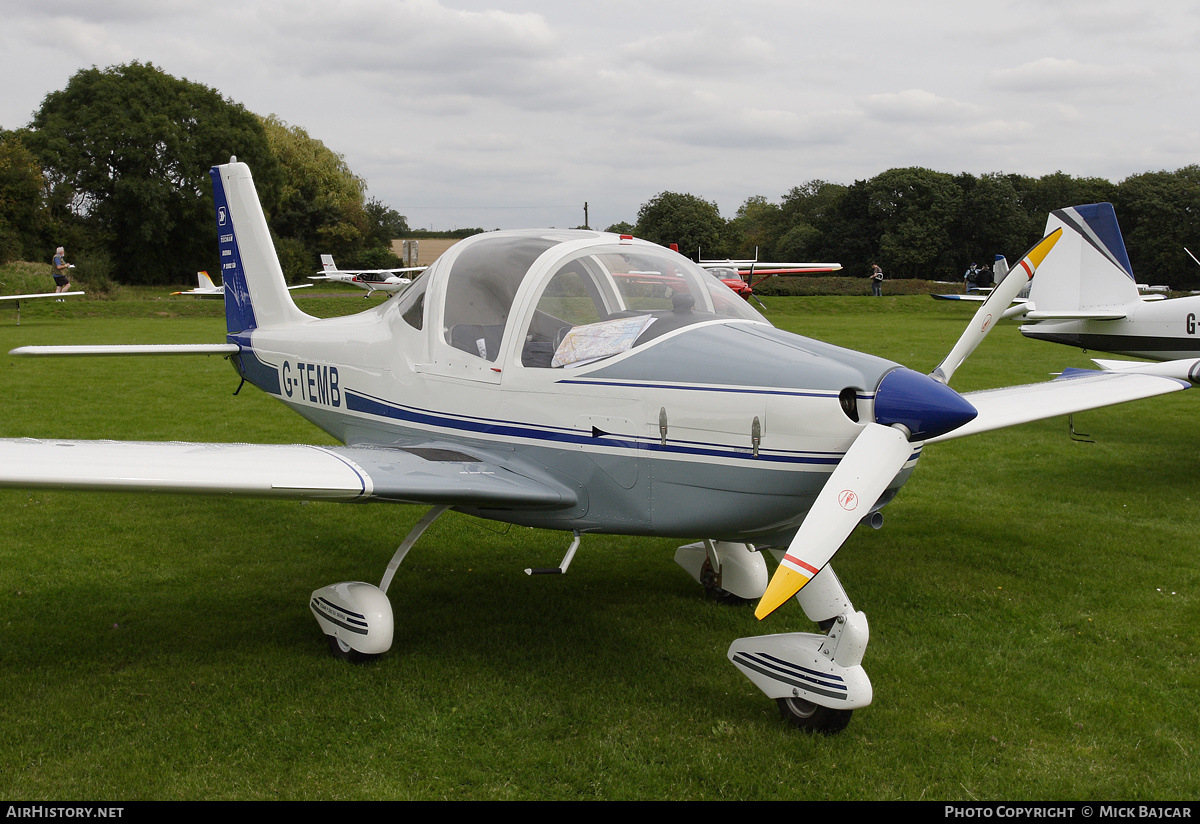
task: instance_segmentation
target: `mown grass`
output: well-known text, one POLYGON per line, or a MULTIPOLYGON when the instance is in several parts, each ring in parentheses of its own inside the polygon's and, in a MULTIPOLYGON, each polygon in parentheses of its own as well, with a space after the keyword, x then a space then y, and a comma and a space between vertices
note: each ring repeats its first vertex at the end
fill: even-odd
MULTIPOLYGON (((407 558, 391 590, 398 634, 392 652, 363 667, 331 660, 306 605, 312 589, 342 579, 376 580, 420 508, 0 490, 0 796, 27 799, 526 799, 1190 799, 1198 792, 1200 614, 1196 558, 1196 399, 1183 393, 1075 417, 1096 443, 1073 442, 1062 418, 929 447, 878 531, 857 530, 834 563, 853 601, 871 617, 872 640, 865 661, 876 696, 839 737, 808 737, 783 726, 774 707, 724 659, 728 643, 739 636, 810 628, 795 608, 758 624, 750 609, 714 605, 671 559, 678 541, 590 536, 565 577, 528 578, 522 569, 558 563, 568 536, 449 516, 437 522, 407 558)), ((329 442, 319 431, 250 387, 233 397, 238 379, 221 358, 21 360, 4 357, 6 396, 0 407, 0 436, 329 442)), ((930 370, 955 340, 969 312, 922 297, 768 298, 768 316, 780 326, 930 370)), ((29 306, 19 326, 0 314, 0 351, 33 343, 216 341, 223 337, 220 303, 144 299, 29 306)), ((1088 359, 1076 350, 1024 340, 1005 322, 955 376, 960 390, 1027 382, 1088 359)), ((298 298, 309 312, 356 311, 366 300, 298 298)))

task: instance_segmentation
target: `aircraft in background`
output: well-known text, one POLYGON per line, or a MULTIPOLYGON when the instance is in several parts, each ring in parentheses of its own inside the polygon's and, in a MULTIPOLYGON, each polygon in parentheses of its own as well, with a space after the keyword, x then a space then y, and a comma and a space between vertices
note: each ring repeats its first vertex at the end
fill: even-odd
POLYGON ((45 299, 54 299, 57 301, 61 301, 67 297, 81 296, 86 293, 83 291, 71 291, 67 292, 43 293, 13 295, 4 295, 0 296, 0 302, 11 302, 15 304, 17 311, 17 325, 20 326, 20 313, 21 301, 25 301, 45 299))
MULTIPOLYGON (((1165 299, 1166 287, 1137 283, 1112 204, 1097 203, 1056 210, 1047 217, 1046 232, 1062 228, 1064 236, 1040 267, 1038 277, 1001 313, 1000 318, 1022 317, 1025 322, 1019 329, 1027 337, 1093 350, 1161 361, 1200 358, 1200 296, 1165 299)), ((981 302, 981 295, 932 295, 935 299, 981 302)), ((1004 257, 996 256, 997 282, 1008 268, 1004 257)), ((1117 362, 1106 361, 1106 368, 1117 362)))
POLYGON ((1160 292, 1162 287, 1141 287, 1136 281, 1112 204, 1098 203, 1056 210, 1048 218, 1047 227, 1064 228, 1064 239, 1047 258, 1029 294, 1020 331, 1024 336, 1100 351, 1162 361, 1200 357, 1200 295, 1167 299, 1161 294, 1142 295, 1143 290, 1160 292))
MULTIPOLYGON (((759 304, 764 305, 754 294, 754 287, 772 277, 784 275, 832 273, 843 269, 840 263, 769 263, 746 259, 727 259, 723 260, 700 260, 699 265, 713 274, 740 296, 747 300, 754 298, 759 304)), ((676 244, 672 244, 672 249, 678 251, 676 244)))
POLYGON ((323 273, 309 277, 314 280, 330 280, 354 285, 367 290, 365 298, 369 298, 375 291, 393 294, 405 290, 413 281, 404 274, 425 271, 425 266, 367 270, 342 270, 337 268, 331 255, 322 254, 323 273))
MULTIPOLYGON (((191 295, 206 299, 224 299, 224 283, 220 286, 215 285, 206 271, 199 271, 197 274, 198 286, 191 290, 172 292, 171 296, 182 295, 191 295)), ((312 287, 313 283, 286 287, 290 290, 295 290, 312 287)))
MULTIPOLYGON (((177 346, 24 346, 12 355, 224 354, 238 374, 322 429, 345 446, 157 443, 15 439, 0 441, 0 485, 20 487, 167 492, 333 501, 417 503, 431 507, 397 548, 378 586, 348 581, 316 590, 308 603, 334 655, 352 660, 384 653, 393 643, 393 612, 386 593, 400 564, 428 526, 448 509, 509 523, 574 534, 559 568, 527 572, 565 572, 586 533, 708 537, 680 548, 675 560, 707 588, 758 602, 760 619, 794 597, 820 633, 789 632, 734 640, 727 656, 797 727, 838 731, 874 694, 861 663, 869 635, 866 617, 850 601, 829 562, 859 522, 880 523, 880 511, 907 481, 928 444, 1030 421, 1188 388, 1190 382, 1151 375, 1076 371, 1045 383, 961 395, 946 385, 1022 284, 1014 277, 995 290, 931 376, 889 361, 778 330, 702 268, 656 244, 589 230, 506 231, 478 235, 459 242, 398 298, 351 316, 317 319, 302 312, 291 299, 247 165, 233 161, 212 169, 225 294, 226 342, 177 346), (771 576, 762 549, 780 561, 771 576)), ((1061 232, 1037 243, 1017 268, 1031 276, 1061 232)))

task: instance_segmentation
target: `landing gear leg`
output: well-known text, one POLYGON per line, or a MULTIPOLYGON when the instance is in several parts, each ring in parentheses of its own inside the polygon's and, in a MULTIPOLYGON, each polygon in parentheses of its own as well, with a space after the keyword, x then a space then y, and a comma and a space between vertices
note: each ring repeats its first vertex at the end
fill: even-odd
POLYGON ((835 733, 845 728, 854 709, 870 705, 874 692, 861 663, 869 638, 869 630, 865 614, 854 609, 833 569, 827 565, 796 596, 807 617, 829 630, 823 635, 812 633, 789 633, 738 639, 729 647, 728 658, 770 698, 776 699, 782 716, 792 725, 810 732, 835 733))
POLYGON ((675 555, 675 561, 703 586, 709 597, 722 602, 734 604, 757 600, 765 592, 769 579, 768 569, 762 554, 751 545, 704 539, 700 542, 679 547, 675 555))
POLYGON ((430 509, 413 528, 395 552, 378 587, 364 582, 345 582, 328 586, 315 591, 310 600, 310 607, 326 637, 331 654, 342 660, 359 662, 371 659, 387 651, 391 646, 394 630, 393 613, 386 592, 398 567, 411 548, 429 526, 450 507, 437 506, 430 509))

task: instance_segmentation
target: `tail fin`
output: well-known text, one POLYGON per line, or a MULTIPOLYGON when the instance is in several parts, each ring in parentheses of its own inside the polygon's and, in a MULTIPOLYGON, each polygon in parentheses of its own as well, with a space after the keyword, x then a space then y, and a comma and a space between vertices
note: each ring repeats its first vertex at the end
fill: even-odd
POLYGON ((1029 297, 1038 311, 1078 311, 1121 306, 1140 299, 1137 287, 1113 206, 1109 203, 1098 203, 1056 210, 1048 218, 1047 231, 1060 227, 1064 228, 1064 236, 1040 267, 1032 284, 1029 297))
POLYGON ((197 271, 198 286, 197 288, 201 290, 214 290, 217 288, 206 271, 197 271))
POLYGON ((327 254, 320 255, 323 268, 326 273, 336 273, 338 270, 331 255, 327 254))
POLYGON ((222 279, 225 287, 225 305, 228 334, 232 336, 252 329, 306 320, 308 316, 296 307, 289 293, 248 166, 232 158, 230 163, 213 167, 211 171, 216 211, 222 279))

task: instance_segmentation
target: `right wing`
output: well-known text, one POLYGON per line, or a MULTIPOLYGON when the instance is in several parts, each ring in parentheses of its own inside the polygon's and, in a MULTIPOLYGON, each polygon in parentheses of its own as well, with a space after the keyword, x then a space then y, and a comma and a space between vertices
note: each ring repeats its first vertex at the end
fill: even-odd
POLYGON ((572 507, 577 501, 574 492, 545 474, 477 450, 463 451, 461 447, 435 444, 400 447, 230 444, 220 443, 85 441, 33 439, 4 439, 0 441, 0 486, 95 490, 184 493, 313 500, 405 502, 500 509, 551 509, 572 507))

